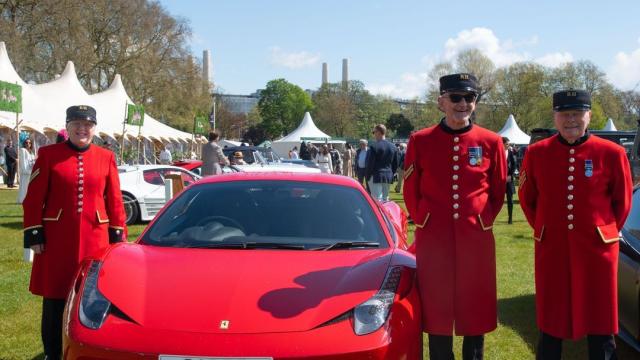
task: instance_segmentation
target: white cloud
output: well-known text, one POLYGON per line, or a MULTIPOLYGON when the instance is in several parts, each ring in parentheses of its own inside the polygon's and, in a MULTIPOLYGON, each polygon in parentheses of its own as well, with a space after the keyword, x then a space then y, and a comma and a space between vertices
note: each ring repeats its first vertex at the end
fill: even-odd
POLYGON ((617 53, 614 59, 613 65, 609 68, 608 75, 609 80, 617 87, 623 90, 640 89, 640 48, 639 48, 630 53, 621 52, 617 53))
MULTIPOLYGON (((443 57, 446 61, 454 60, 459 53, 466 50, 476 48, 492 60, 497 67, 508 65, 520 61, 526 61, 530 56, 525 52, 521 52, 513 51, 521 45, 515 43, 510 39, 501 42, 491 29, 485 28, 474 28, 470 30, 464 30, 459 33, 456 38, 451 38, 446 41, 443 57)), ((533 36, 532 40, 525 41, 524 44, 537 43, 537 37, 533 36)))
POLYGON ((555 53, 551 53, 535 59, 534 61, 539 64, 548 67, 558 67, 567 63, 573 62, 574 60, 572 54, 565 52, 559 52, 555 53))
POLYGON ((275 46, 270 48, 270 60, 273 65, 285 67, 291 69, 298 69, 312 66, 318 63, 320 56, 319 54, 313 54, 306 51, 290 52, 285 51, 279 47, 275 46))
POLYGON ((366 86, 370 93, 389 96, 393 98, 408 99, 423 97, 426 91, 427 73, 408 73, 401 74, 400 80, 396 83, 372 84, 366 86))

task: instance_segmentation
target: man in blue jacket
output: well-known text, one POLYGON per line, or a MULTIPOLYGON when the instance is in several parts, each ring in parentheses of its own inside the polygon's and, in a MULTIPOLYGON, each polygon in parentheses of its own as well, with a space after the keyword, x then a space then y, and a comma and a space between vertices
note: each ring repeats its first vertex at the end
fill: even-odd
POLYGON ((370 192, 373 198, 380 201, 389 201, 389 189, 390 185, 393 181, 393 176, 397 169, 398 165, 398 156, 396 147, 390 142, 385 139, 386 133, 386 128, 383 124, 379 124, 374 127, 373 134, 376 141, 370 146, 367 152, 366 169, 366 178, 370 187, 370 192))

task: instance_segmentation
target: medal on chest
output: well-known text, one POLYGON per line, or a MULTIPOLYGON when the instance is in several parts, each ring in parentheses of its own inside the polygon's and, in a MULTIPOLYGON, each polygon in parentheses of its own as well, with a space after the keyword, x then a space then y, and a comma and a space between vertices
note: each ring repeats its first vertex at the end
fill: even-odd
POLYGON ((482 162, 482 147, 476 146, 472 146, 474 147, 469 147, 468 150, 469 164, 472 166, 479 166, 482 162))
POLYGON ((585 162, 585 176, 588 177, 592 177, 593 175, 593 161, 590 159, 586 159, 585 162))

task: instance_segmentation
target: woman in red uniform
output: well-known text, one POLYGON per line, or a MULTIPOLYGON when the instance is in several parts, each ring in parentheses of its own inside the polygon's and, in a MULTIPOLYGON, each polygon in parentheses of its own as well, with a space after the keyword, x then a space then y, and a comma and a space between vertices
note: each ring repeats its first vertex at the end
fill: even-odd
POLYGON ((410 137, 404 163, 404 197, 407 208, 416 226, 415 236, 418 285, 421 293, 423 330, 429 334, 430 359, 453 359, 452 337, 454 333, 465 337, 463 343, 463 358, 477 360, 483 357, 483 336, 497 327, 497 308, 495 246, 492 230, 493 223, 502 206, 506 188, 506 159, 501 137, 472 123, 471 117, 475 109, 478 89, 475 77, 470 74, 454 74, 441 77, 438 106, 446 115, 438 125, 415 132, 410 137))
POLYGON ((622 147, 611 142, 589 134, 587 130, 591 115, 591 97, 586 91, 566 90, 553 94, 554 124, 559 133, 528 147, 524 160, 520 180, 519 197, 521 206, 529 223, 533 227, 535 243, 535 269, 537 324, 541 332, 537 355, 538 359, 560 359, 562 339, 577 339, 587 336, 589 345, 589 359, 616 359, 614 335, 618 331, 617 298, 618 241, 619 233, 630 210, 632 187, 629 162, 622 147))
POLYGON ((43 297, 42 334, 45 355, 47 359, 59 359, 62 351, 62 316, 65 299, 71 286, 77 267, 84 258, 98 255, 112 243, 123 241, 125 214, 121 196, 118 173, 113 153, 91 144, 97 122, 95 110, 89 106, 80 105, 67 108, 66 124, 69 140, 64 142, 41 148, 32 171, 27 195, 23 203, 24 215, 24 247, 33 249, 35 254, 30 283, 30 292, 43 297))

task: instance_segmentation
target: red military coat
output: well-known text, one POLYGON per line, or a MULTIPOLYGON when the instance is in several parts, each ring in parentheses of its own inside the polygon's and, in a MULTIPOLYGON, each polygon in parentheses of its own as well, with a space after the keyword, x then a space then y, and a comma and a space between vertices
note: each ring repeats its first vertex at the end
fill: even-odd
POLYGON ((69 290, 77 267, 84 258, 98 254, 109 246, 109 227, 120 235, 124 230, 125 214, 120 190, 119 179, 113 152, 92 145, 84 152, 72 148, 67 142, 41 148, 32 172, 27 195, 23 203, 24 213, 25 247, 45 241, 45 252, 35 256, 31 276, 30 291, 34 294, 50 298, 65 298, 69 290))
POLYGON ((497 325, 497 307, 495 249, 492 225, 503 204, 506 187, 506 160, 501 138, 496 134, 473 124, 464 132, 457 133, 442 124, 411 134, 405 158, 405 172, 404 199, 410 215, 416 225, 415 235, 418 282, 422 302, 423 330, 431 334, 450 335, 454 332, 459 335, 480 335, 494 330, 497 325))
POLYGON ((629 164, 623 148, 611 142, 592 135, 572 147, 556 135, 530 146, 527 150, 521 174, 519 193, 520 203, 529 223, 534 228, 537 324, 542 331, 556 337, 568 339, 577 339, 589 334, 612 334, 618 332, 617 299, 617 276, 619 244, 619 233, 630 210, 632 187, 629 164))

